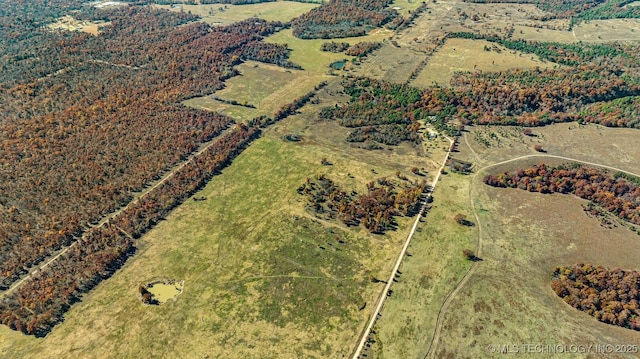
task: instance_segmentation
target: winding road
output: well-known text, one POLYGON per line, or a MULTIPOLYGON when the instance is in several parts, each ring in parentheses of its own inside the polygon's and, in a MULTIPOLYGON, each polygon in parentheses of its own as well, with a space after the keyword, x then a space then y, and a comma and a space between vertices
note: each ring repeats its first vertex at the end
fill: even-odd
MULTIPOLYGON (((486 165, 475 172, 469 183, 469 197, 470 203, 476 222, 478 230, 478 237, 476 247, 476 255, 481 258, 482 256, 482 225, 477 213, 471 192, 473 182, 478 174, 490 168, 509 163, 518 161, 529 158, 554 158, 583 164, 612 170, 628 174, 640 178, 640 174, 638 174, 610 166, 596 163, 563 156, 544 154, 532 154, 520 156, 510 159, 486 165)), ((424 359, 435 358, 435 350, 439 341, 443 323, 443 316, 452 301, 467 283, 469 278, 472 276, 481 262, 474 262, 453 290, 448 294, 438 312, 436 324, 429 349, 424 359)), ((480 158, 470 145, 465 135, 464 139, 466 144, 476 159, 481 162, 480 158)))

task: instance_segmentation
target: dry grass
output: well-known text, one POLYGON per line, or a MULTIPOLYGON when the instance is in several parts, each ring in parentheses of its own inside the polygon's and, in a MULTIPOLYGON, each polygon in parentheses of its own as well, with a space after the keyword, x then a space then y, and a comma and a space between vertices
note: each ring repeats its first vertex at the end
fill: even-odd
POLYGON ((110 22, 101 22, 81 21, 76 19, 69 15, 67 15, 60 18, 57 22, 47 25, 50 29, 55 30, 59 29, 69 31, 79 31, 88 33, 94 35, 98 35, 101 27, 108 26, 110 25, 110 22))
POLYGON ((381 79, 395 83, 404 83, 408 81, 413 71, 420 66, 422 61, 426 58, 426 55, 407 48, 399 47, 395 46, 388 42, 385 42, 382 47, 366 57, 359 65, 354 67, 351 71, 354 75, 381 79))
MULTIPOLYGON (((514 345, 523 350, 522 344, 634 344, 640 340, 640 333, 604 324, 568 306, 550 290, 550 271, 557 265, 587 262, 604 266, 637 269, 637 258, 640 253, 639 236, 620 222, 612 229, 600 226, 599 219, 586 216, 581 207, 586 202, 570 195, 545 195, 514 189, 496 189, 482 184, 480 175, 471 183, 474 205, 481 220, 483 244, 482 261, 468 283, 453 301, 444 316, 441 338, 433 357, 493 357, 487 345, 514 345)), ((636 172, 640 171, 640 165, 634 160, 640 154, 631 144, 637 136, 637 130, 604 128, 595 125, 581 126, 573 123, 555 125, 533 130, 539 137, 533 138, 520 136, 515 128, 495 127, 473 129, 473 133, 467 135, 481 162, 463 145, 458 156, 475 161, 480 166, 531 153, 531 144, 541 142, 550 153, 610 165, 636 172), (490 138, 489 147, 475 139, 490 138), (489 130, 497 135, 488 136, 489 130)), ((556 163, 560 161, 537 158, 504 165, 491 169, 492 173, 542 162, 556 163)), ((552 354, 530 353, 530 356, 556 357, 552 354)), ((603 354, 592 353, 591 357, 607 357, 603 354)))
POLYGON ((507 49, 502 46, 482 40, 456 39, 448 39, 442 48, 432 55, 426 66, 412 83, 412 85, 426 87, 436 83, 442 86, 447 86, 455 71, 499 71, 517 68, 552 67, 554 63, 544 62, 535 55, 522 53, 517 51, 507 49))
POLYGON ((248 61, 237 67, 241 74, 227 81, 223 90, 218 91, 211 96, 207 96, 190 99, 183 103, 188 106, 215 111, 220 111, 237 119, 246 121, 259 115, 266 115, 271 116, 282 106, 289 103, 294 99, 310 91, 321 82, 332 78, 326 74, 287 69, 272 65, 252 61, 248 61), (211 97, 216 96, 225 100, 254 105, 256 108, 232 105, 215 100, 211 97))
POLYGON ((201 21, 214 25, 227 25, 250 18, 255 17, 270 21, 279 21, 286 22, 307 12, 313 8, 319 6, 319 4, 292 2, 294 1, 278 1, 264 3, 241 5, 218 4, 192 5, 179 4, 174 6, 170 5, 152 5, 156 7, 178 12, 189 12, 201 16, 201 21))

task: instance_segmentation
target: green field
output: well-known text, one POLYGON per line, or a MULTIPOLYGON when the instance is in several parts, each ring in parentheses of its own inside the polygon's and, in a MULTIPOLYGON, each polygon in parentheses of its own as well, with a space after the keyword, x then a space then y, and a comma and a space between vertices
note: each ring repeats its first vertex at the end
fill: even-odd
POLYGON ((423 358, 429 348, 435 325, 436 315, 444 299, 455 287, 471 264, 462 254, 463 249, 475 250, 477 227, 466 227, 456 223, 454 219, 456 214, 461 213, 472 219, 472 212, 469 204, 468 177, 458 174, 441 175, 441 179, 433 195, 435 204, 426 217, 421 231, 416 233, 408 250, 412 257, 406 257, 400 269, 402 274, 393 286, 394 294, 386 303, 381 318, 377 321, 375 338, 376 342, 373 348, 374 358, 423 358))
MULTIPOLYGON (((325 52, 320 50, 322 44, 332 40, 314 39, 308 40, 294 37, 291 29, 286 29, 270 36, 265 39, 266 42, 277 43, 286 43, 292 51, 290 59, 293 62, 301 66, 307 71, 325 73, 329 70, 328 65, 335 61, 345 59, 349 60, 354 57, 338 53, 325 52)), ((391 32, 385 29, 378 29, 372 31, 369 35, 362 37, 342 38, 338 41, 353 44, 363 41, 381 41, 389 36, 391 32)))

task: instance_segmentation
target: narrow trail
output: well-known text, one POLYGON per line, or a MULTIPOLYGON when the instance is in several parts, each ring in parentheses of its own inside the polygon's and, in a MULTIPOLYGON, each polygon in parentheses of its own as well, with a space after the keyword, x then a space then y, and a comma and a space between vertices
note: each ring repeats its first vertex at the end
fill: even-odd
MULTIPOLYGON (((476 245, 476 255, 482 259, 482 224, 476 210, 472 194, 473 183, 478 175, 482 172, 490 168, 517 161, 529 158, 551 158, 560 159, 612 170, 628 174, 636 177, 640 177, 640 175, 635 173, 623 170, 615 167, 563 156, 544 154, 532 154, 520 156, 510 159, 486 165, 475 172, 469 183, 469 200, 476 222, 478 229, 478 237, 476 245)), ((439 341, 443 323, 443 317, 453 300, 465 286, 471 276, 474 274, 481 262, 474 262, 453 290, 448 294, 438 312, 436 324, 429 349, 424 359, 435 358, 435 350, 439 341)), ((465 142, 468 147, 476 159, 480 160, 480 158, 470 145, 465 135, 465 142)))
POLYGON ((385 286, 381 292, 378 298, 375 309, 371 314, 369 322, 362 332, 359 338, 359 343, 353 353, 352 358, 355 359, 359 358, 368 338, 381 310, 382 310, 384 303, 388 297, 387 295, 393 282, 393 280, 405 256, 408 247, 425 210, 428 203, 428 199, 432 196, 433 191, 438 183, 439 178, 451 152, 453 141, 448 137, 443 135, 450 143, 450 144, 443 161, 431 185, 431 188, 426 195, 425 202, 420 209, 417 215, 416 219, 397 259, 385 286))
MULTIPOLYGON (((85 238, 87 233, 96 228, 101 227, 136 203, 141 198, 160 186, 173 176, 178 171, 188 164, 195 158, 200 155, 213 145, 216 140, 230 132, 235 128, 233 122, 228 128, 213 138, 199 145, 198 149, 190 154, 186 159, 176 164, 165 172, 163 176, 141 192, 133 193, 133 198, 129 203, 110 213, 103 217, 97 224, 89 226, 84 232, 82 236, 52 255, 52 257, 44 261, 44 263, 35 266, 28 271, 22 278, 15 282, 6 290, 0 293, 0 300, 9 295, 32 277, 32 275, 46 268, 75 246, 85 238)), ((126 235, 131 239, 131 235, 120 229, 126 235)))

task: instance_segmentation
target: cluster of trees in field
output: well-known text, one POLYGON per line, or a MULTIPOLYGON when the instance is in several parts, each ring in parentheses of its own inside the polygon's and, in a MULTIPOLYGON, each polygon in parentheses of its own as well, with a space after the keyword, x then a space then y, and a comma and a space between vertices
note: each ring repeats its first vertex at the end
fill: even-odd
POLYGON ((348 226, 357 226, 361 224, 372 233, 381 234, 395 226, 394 216, 412 216, 416 214, 420 205, 420 199, 428 188, 426 182, 414 183, 405 179, 401 182, 380 178, 375 182, 367 183, 367 194, 359 194, 354 191, 347 193, 343 191, 330 179, 323 174, 319 174, 312 178, 307 178, 306 182, 298 188, 298 193, 307 196, 309 208, 317 215, 322 215, 329 219, 339 219, 348 226))
POLYGON ((358 36, 362 36, 372 29, 383 25, 393 19, 397 14, 394 10, 390 9, 391 0, 331 0, 291 21, 294 36, 305 39, 317 39, 340 38, 358 36))
POLYGON ((363 57, 382 46, 382 43, 378 42, 369 42, 365 41, 356 43, 357 44, 351 45, 346 42, 338 42, 333 41, 329 42, 326 42, 321 45, 321 50, 324 51, 338 53, 343 52, 347 55, 352 56, 363 57))
POLYGON ((640 331, 640 271, 626 271, 619 268, 610 269, 590 264, 577 264, 572 266, 559 266, 554 269, 551 286, 555 293, 571 306, 588 314, 605 323, 640 331))
MULTIPOLYGON (((52 12, 46 19, 39 12, 16 11, 15 18, 2 17, 2 27, 32 32, 31 36, 11 37, 13 33, 0 31, 0 41, 7 44, 0 59, 1 73, 0 110, 3 128, 0 138, 0 236, 0 287, 6 288, 32 266, 77 237, 99 219, 130 201, 134 192, 141 190, 173 165, 183 160, 202 143, 216 137, 234 122, 229 117, 185 107, 178 101, 222 88, 224 79, 237 73, 232 66, 253 55, 257 47, 263 54, 278 53, 277 59, 286 58, 280 45, 258 45, 263 37, 281 28, 282 24, 252 19, 229 26, 212 28, 202 23, 189 23, 195 16, 135 6, 100 10, 83 7, 74 16, 107 19, 112 23, 98 36, 82 33, 52 32, 41 26, 60 14, 52 12)), ((261 56, 261 60, 268 61, 273 56, 261 56)))
POLYGON ((446 123, 445 119, 453 111, 446 111, 444 102, 436 98, 425 98, 425 91, 403 84, 394 84, 380 80, 365 78, 349 78, 344 80, 342 84, 344 92, 351 97, 346 104, 340 107, 325 107, 319 112, 320 119, 331 120, 337 120, 341 126, 355 129, 348 135, 348 141, 361 142, 367 142, 372 141, 380 143, 393 145, 404 141, 419 142, 422 138, 416 133, 420 127, 418 120, 429 119, 438 130, 452 133, 456 131, 446 123))
POLYGON ((339 42, 332 41, 328 42, 324 42, 321 46, 321 51, 329 52, 338 53, 342 52, 346 50, 350 47, 350 44, 346 42, 339 42))
POLYGON ((573 194, 580 198, 590 201, 622 219, 638 225, 640 221, 640 186, 637 179, 633 180, 627 180, 631 176, 611 175, 601 170, 577 165, 570 165, 554 167, 550 167, 544 164, 539 164, 529 168, 519 169, 513 172, 506 172, 496 175, 487 175, 483 180, 485 184, 496 187, 511 188, 517 188, 532 192, 573 194))
POLYGON ((345 52, 346 55, 359 57, 363 57, 382 46, 382 43, 378 42, 372 42, 362 41, 364 42, 359 42, 355 44, 348 48, 345 52))
POLYGON ((457 73, 452 77, 449 88, 433 87, 421 90, 402 84, 393 84, 383 81, 364 78, 348 78, 343 83, 344 92, 351 97, 346 105, 323 109, 320 113, 321 118, 338 120, 341 125, 356 129, 349 136, 350 141, 370 141, 387 144, 396 144, 402 141, 415 141, 415 133, 420 127, 415 121, 425 120, 439 130, 455 136, 461 125, 473 123, 530 126, 539 126, 557 122, 577 121, 595 123, 611 126, 638 127, 637 98, 640 94, 640 65, 633 54, 640 50, 640 46, 623 44, 588 46, 582 49, 573 45, 512 42, 513 47, 519 43, 533 52, 545 52, 557 59, 563 58, 565 63, 579 62, 583 64, 547 69, 518 69, 496 72, 457 73), (380 125, 397 125, 384 127, 380 125))

